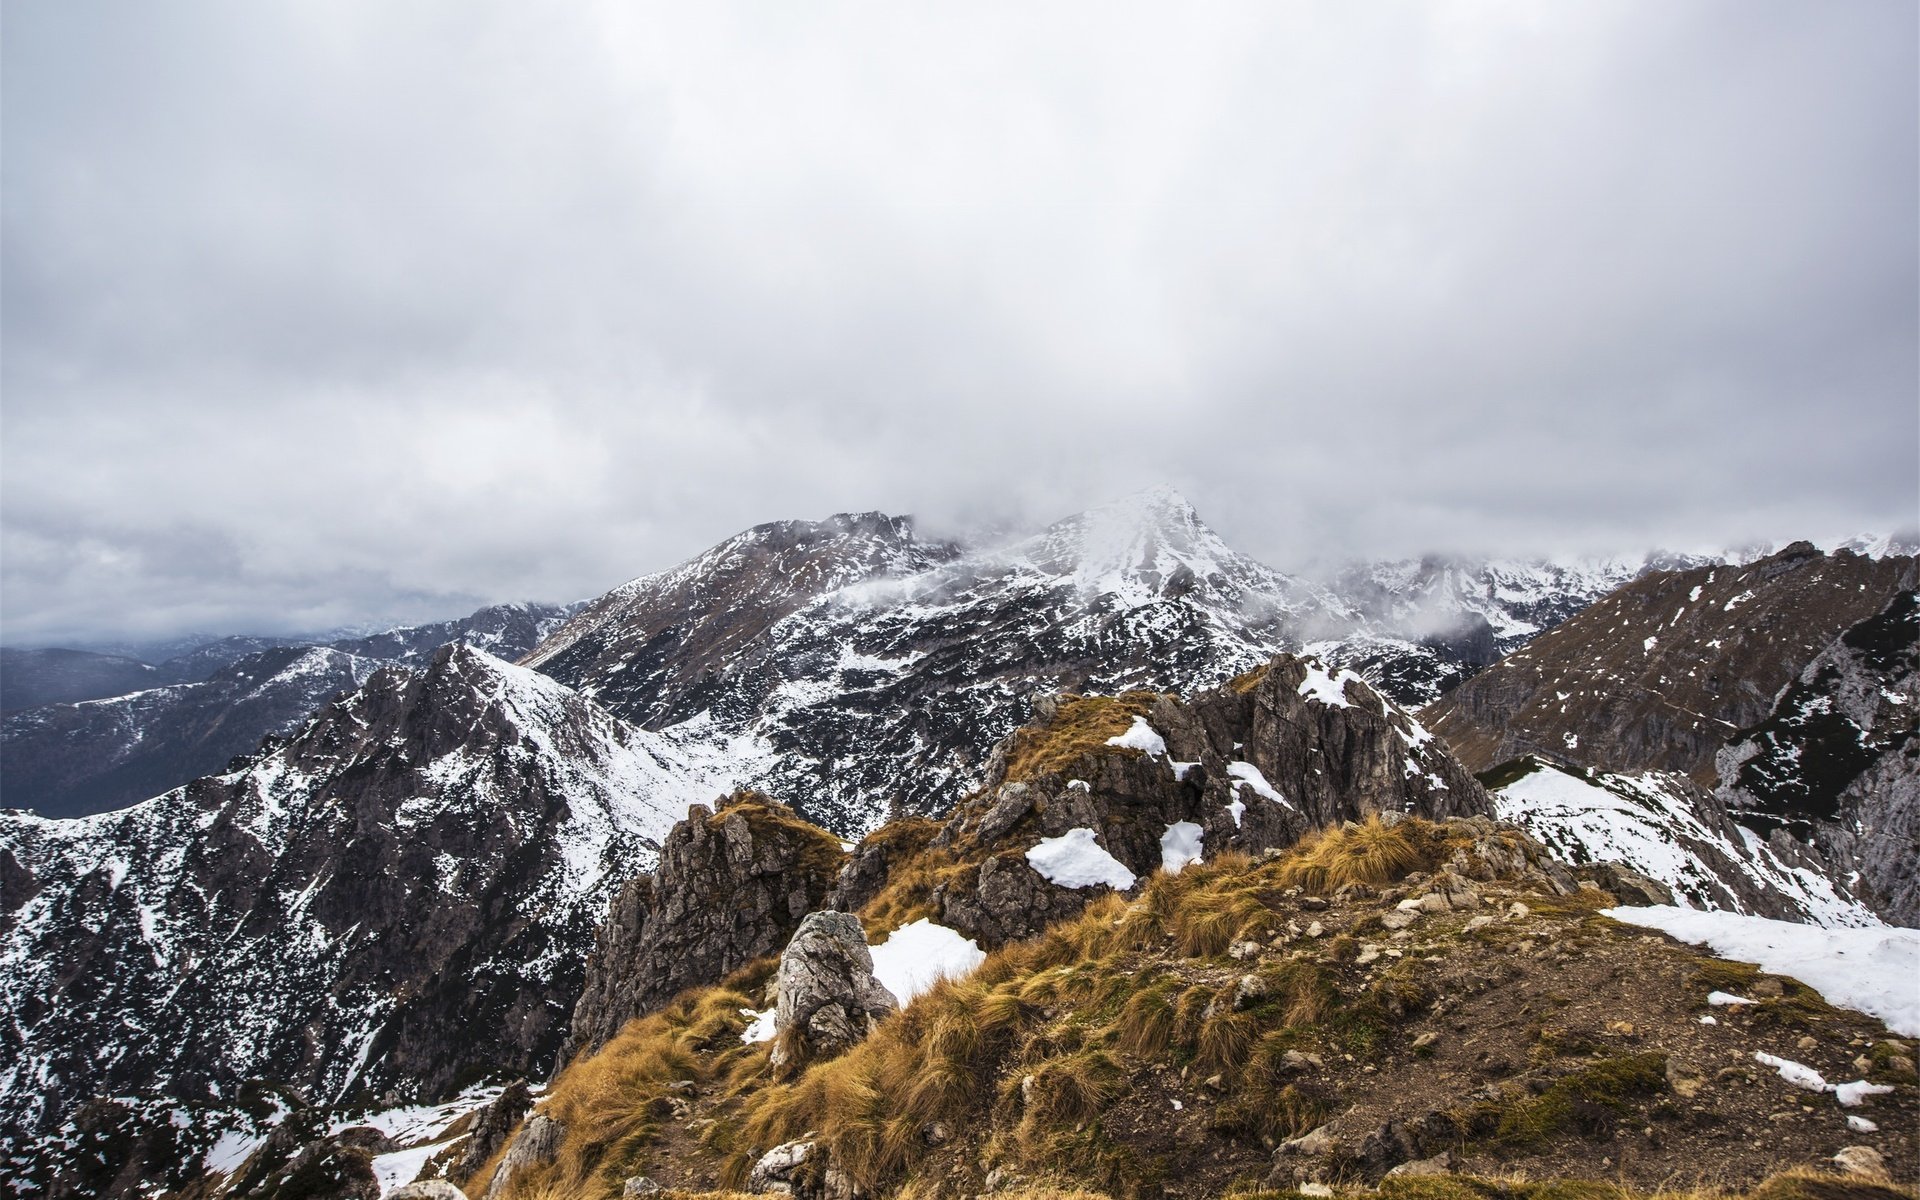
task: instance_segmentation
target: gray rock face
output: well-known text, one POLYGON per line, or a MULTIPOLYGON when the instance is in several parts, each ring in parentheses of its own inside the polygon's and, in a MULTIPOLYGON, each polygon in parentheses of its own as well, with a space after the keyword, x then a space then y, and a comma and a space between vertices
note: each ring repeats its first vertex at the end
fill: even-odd
MULTIPOLYGON (((1418 815, 1436 819, 1490 812, 1482 785, 1412 719, 1354 675, 1330 676, 1312 661, 1283 654, 1257 673, 1184 702, 1163 696, 1144 703, 1144 721, 1166 745, 1165 755, 1095 743, 1070 763, 1019 779, 1007 778, 1021 754, 1022 740, 1003 741, 989 765, 989 786, 957 808, 932 844, 977 851, 981 864, 942 886, 935 896, 942 922, 991 944, 1023 937, 1077 911, 1097 889, 1060 887, 1048 881, 1026 858, 1036 844, 1080 827, 1093 830, 1097 843, 1139 879, 1163 865, 1163 841, 1177 822, 1197 826, 1206 854, 1226 849, 1253 851, 1290 845, 1310 830, 1379 814, 1418 815)), ((1034 737, 1076 718, 1069 710, 1089 702, 1068 698, 1044 703, 1034 737)))
POLYGON ((808 913, 820 908, 846 857, 838 842, 769 798, 741 792, 714 811, 698 804, 666 837, 654 875, 628 884, 614 901, 588 965, 585 989, 576 1008, 564 1059, 599 1048, 629 1020, 659 1008, 685 988, 713 983, 753 960, 780 951, 808 913))
POLYGON ((453 1177, 466 1179, 477 1173, 511 1135, 514 1129, 534 1104, 527 1084, 523 1081, 516 1081, 476 1116, 460 1157, 450 1173, 453 1177))
POLYGON ((487 1200, 503 1195, 516 1174, 532 1166, 548 1163, 556 1159, 566 1134, 566 1126, 542 1114, 533 1114, 514 1138, 496 1170, 485 1192, 487 1200))
POLYGON ((1779 695, 1766 717, 1733 737, 1717 757, 1718 801, 1738 822, 1761 831, 1783 853, 1811 854, 1833 879, 1857 878, 1852 891, 1883 919, 1906 927, 1920 924, 1920 598, 1906 590, 1880 612, 1848 628, 1811 661, 1779 695))
POLYGON ((864 1038, 878 1021, 899 1007, 897 999, 874 978, 872 958, 860 920, 849 912, 819 911, 807 916, 782 954, 777 974, 776 1041, 772 1054, 773 1066, 789 1068, 838 1055, 864 1038))

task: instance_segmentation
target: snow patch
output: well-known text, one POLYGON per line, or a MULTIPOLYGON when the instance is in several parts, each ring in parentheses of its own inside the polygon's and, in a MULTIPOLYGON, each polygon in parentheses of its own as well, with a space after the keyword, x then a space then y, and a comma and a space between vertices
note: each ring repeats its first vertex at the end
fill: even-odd
POLYGON ((985 954, 977 942, 952 929, 923 918, 897 929, 882 943, 871 947, 875 976, 896 998, 903 1007, 931 988, 942 978, 959 978, 968 974, 984 960, 985 954))
POLYGON ((1920 1036, 1920 991, 1913 983, 1920 975, 1920 931, 1887 926, 1863 928, 1826 928, 1733 913, 1659 906, 1611 909, 1606 915, 1630 924, 1659 929, 1683 941, 1706 945, 1721 956, 1758 964, 1764 972, 1792 977, 1817 990, 1828 1002, 1878 1017, 1901 1036, 1920 1036))
POLYGON ((1035 870, 1050 882, 1058 886, 1077 888, 1105 885, 1120 890, 1130 889, 1136 882, 1136 876, 1097 842, 1095 832, 1088 827, 1076 827, 1057 837, 1044 839, 1026 852, 1026 859, 1035 870))
POLYGON ((1168 874, 1177 874, 1189 863, 1200 861, 1203 855, 1202 849, 1203 831, 1200 825, 1187 821, 1177 821, 1167 826, 1160 840, 1162 867, 1168 874))
POLYGON ((1164 739, 1141 717, 1135 716, 1129 729, 1123 734, 1107 739, 1106 745, 1140 750, 1151 756, 1167 756, 1167 749, 1164 739))

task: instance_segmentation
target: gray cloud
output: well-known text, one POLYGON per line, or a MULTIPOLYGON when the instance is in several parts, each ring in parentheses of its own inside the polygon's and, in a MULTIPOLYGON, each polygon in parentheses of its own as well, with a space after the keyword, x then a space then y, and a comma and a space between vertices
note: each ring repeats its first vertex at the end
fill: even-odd
POLYGON ((764 519, 876 507, 959 521, 1051 518, 1161 479, 1179 485, 1230 542, 1279 565, 1340 553, 1640 551, 1913 523, 1920 449, 1917 18, 1909 3, 1438 4, 1023 8, 415 4, 118 4, 29 0, 8 7, 4 51, 4 408, 0 408, 0 597, 8 640, 421 618, 489 599, 586 596, 764 519))

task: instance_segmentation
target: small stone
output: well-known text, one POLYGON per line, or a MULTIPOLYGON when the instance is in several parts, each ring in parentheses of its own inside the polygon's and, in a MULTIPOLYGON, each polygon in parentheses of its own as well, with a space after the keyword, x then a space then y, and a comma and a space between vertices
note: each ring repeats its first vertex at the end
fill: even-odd
POLYGON ((1288 1140, 1282 1144, 1282 1152, 1307 1156, 1324 1156, 1332 1153, 1339 1148, 1338 1139, 1323 1125, 1302 1136, 1288 1140))
POLYGON ((1378 960, 1382 955, 1382 951, 1379 946, 1371 944, 1365 944, 1355 959, 1355 965, 1366 966, 1378 960))
POLYGON ((1395 906, 1398 911, 1409 912, 1415 912, 1421 909, 1421 899, 1416 897, 1402 900, 1395 906))
POLYGON ((1481 914, 1470 919, 1464 928, 1466 932, 1473 932, 1490 926, 1495 923, 1495 918, 1486 914, 1481 914))
POLYGON ((432 1179, 411 1183, 386 1194, 389 1200, 467 1200, 466 1195, 446 1179, 432 1179))
POLYGON ((1397 910, 1383 914, 1380 919, 1382 924, 1386 929, 1395 931, 1404 930, 1416 922, 1417 914, 1411 911, 1397 910))
POLYGON ((1451 1152, 1443 1151, 1429 1158, 1402 1163, 1387 1172, 1388 1177, 1429 1176, 1440 1176, 1452 1174, 1451 1152))
POLYGON ((1231 958, 1238 961, 1242 961, 1252 958, 1258 957, 1261 948, 1257 942, 1243 940, 1233 943, 1230 947, 1228 953, 1231 958))
POLYGON ((1510 920, 1521 920, 1530 915, 1531 909, 1526 904, 1516 901, 1509 906, 1506 916, 1510 920))
POLYGON ((1916 1072, 1915 1059, 1904 1054, 1894 1054, 1887 1057, 1885 1065, 1888 1069, 1906 1076, 1913 1076, 1916 1072))
POLYGON ((1234 1001, 1234 1009, 1240 1009, 1266 996, 1269 990, 1266 981, 1256 974, 1242 975, 1236 986, 1234 1001))
POLYGON ((1817 1050, 1820 1044, 1816 1038, 1809 1035, 1797 1039, 1796 1048, 1802 1052, 1811 1052, 1817 1050))
POLYGON ((1856 1056, 1852 1063, 1854 1070, 1863 1075, 1872 1070, 1875 1064, 1871 1058, 1863 1054, 1856 1056))
POLYGON ((1891 1183, 1892 1179, 1887 1169, 1884 1157, 1874 1148, 1863 1146, 1848 1146, 1843 1148, 1831 1158, 1844 1174, 1859 1176, 1878 1182, 1891 1183))
POLYGON ((1429 892, 1420 897, 1419 906, 1422 911, 1431 914, 1445 913, 1450 910, 1450 905, 1445 895, 1437 892, 1429 892))
POLYGON ((624 1184, 622 1195, 629 1198, 638 1197, 650 1197, 658 1195, 663 1189, 658 1183, 645 1176, 635 1176, 627 1179, 624 1184))
POLYGON ((1328 901, 1324 898, 1313 896, 1309 896, 1299 899, 1300 906, 1309 911, 1323 911, 1328 908, 1328 901))
POLYGON ((1332 1197, 1334 1193, 1330 1185, 1322 1182, 1308 1182, 1300 1185, 1297 1190, 1300 1195, 1314 1197, 1332 1197))
POLYGON ((1202 1084, 1213 1091, 1225 1091, 1225 1082, 1222 1074, 1216 1074, 1206 1078, 1202 1084))
POLYGON ((1427 1048, 1435 1044, 1439 1038, 1438 1032, 1430 1030, 1421 1034, 1415 1038, 1412 1044, 1413 1049, 1418 1050, 1427 1048))
POLYGON ((1304 934, 1310 938, 1319 938, 1324 936, 1326 932, 1324 925, 1320 921, 1315 921, 1309 925, 1304 934))

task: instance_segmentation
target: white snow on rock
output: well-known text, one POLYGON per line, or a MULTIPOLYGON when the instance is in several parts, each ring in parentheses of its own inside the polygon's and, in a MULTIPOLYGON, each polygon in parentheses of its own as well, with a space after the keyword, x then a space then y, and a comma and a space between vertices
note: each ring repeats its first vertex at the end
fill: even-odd
POLYGON ((1204 835, 1201 825, 1188 821, 1178 821, 1167 826, 1160 840, 1163 869, 1170 874, 1177 874, 1189 863, 1200 861, 1203 857, 1202 844, 1204 835))
POLYGON ((1757 1002, 1751 999, 1722 991, 1716 990, 1711 992, 1707 998, 1708 1005, 1717 1006, 1742 1005, 1752 1005, 1757 1002))
POLYGON ((1348 681, 1365 682, 1350 670, 1341 670, 1336 677, 1310 661, 1305 663, 1306 675, 1297 692, 1302 696, 1325 705, 1344 708, 1352 706, 1345 696, 1345 685, 1348 681))
POLYGON ((1544 764, 1490 794, 1497 817, 1525 829, 1563 860, 1575 863, 1614 861, 1667 885, 1684 904, 1704 907, 1733 892, 1732 881, 1718 877, 1689 845, 1710 846, 1725 856, 1746 883, 1791 899, 1818 925, 1872 927, 1881 924, 1868 909, 1836 893, 1831 881, 1808 869, 1793 867, 1782 861, 1763 840, 1736 827, 1741 836, 1733 839, 1705 823, 1694 810, 1678 782, 1660 774, 1597 774, 1588 779, 1544 764))
POLYGON ((1236 793, 1241 785, 1249 786, 1257 795, 1283 806, 1292 807, 1282 794, 1273 787, 1258 768, 1252 764, 1244 761, 1234 761, 1227 765, 1227 773, 1236 781, 1233 786, 1236 793))
POLYGON ((1151 756, 1166 756, 1168 752, 1164 738, 1150 726, 1143 717, 1135 716, 1129 729, 1123 734, 1107 739, 1106 745, 1140 750, 1151 756))
POLYGON ((1094 831, 1086 827, 1076 827, 1057 837, 1044 839, 1026 852, 1026 859, 1035 870, 1050 882, 1062 887, 1079 888, 1105 885, 1121 891, 1132 888, 1137 877, 1097 842, 1094 831))
POLYGON ((882 943, 871 947, 875 976, 896 998, 903 1007, 928 990, 941 978, 960 978, 974 969, 987 957, 976 941, 956 931, 923 918, 897 929, 882 943))
POLYGON ((1716 955, 1758 964, 1764 972, 1792 977, 1817 990, 1828 1002, 1877 1017, 1902 1036, 1920 1036, 1920 937, 1920 930, 1891 927, 1832 929, 1720 911, 1701 911, 1669 906, 1615 908, 1605 914, 1623 922, 1658 929, 1684 941, 1708 946, 1716 955))

